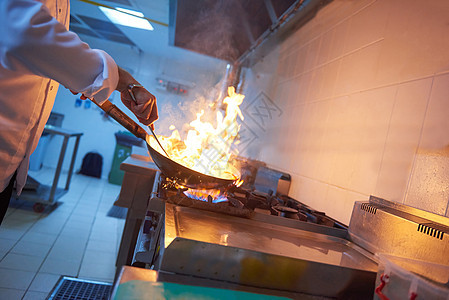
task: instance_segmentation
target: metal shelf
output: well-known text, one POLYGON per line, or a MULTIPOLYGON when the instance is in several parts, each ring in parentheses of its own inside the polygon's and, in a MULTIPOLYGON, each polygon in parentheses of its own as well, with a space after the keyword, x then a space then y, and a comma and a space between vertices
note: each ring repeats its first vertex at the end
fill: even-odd
POLYGON ((47 185, 41 184, 35 179, 29 176, 27 183, 31 182, 32 189, 25 187, 21 194, 18 198, 29 201, 36 202, 42 204, 53 204, 69 190, 69 188, 73 172, 75 160, 79 145, 80 139, 83 133, 71 131, 71 130, 64 129, 50 125, 46 125, 44 131, 46 133, 53 135, 60 135, 64 138, 62 143, 57 166, 55 172, 54 178, 51 186, 47 185), (61 173, 64 160, 67 149, 69 139, 73 137, 76 139, 71 158, 69 170, 64 188, 58 188, 58 184, 61 173))

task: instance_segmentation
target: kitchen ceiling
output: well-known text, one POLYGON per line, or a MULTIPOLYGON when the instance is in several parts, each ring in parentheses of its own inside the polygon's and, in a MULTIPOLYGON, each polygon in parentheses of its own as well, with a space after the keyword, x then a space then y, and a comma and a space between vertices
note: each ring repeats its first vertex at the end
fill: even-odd
POLYGON ((173 0, 170 12, 170 42, 176 46, 233 62, 252 47, 264 33, 274 29, 279 20, 292 6, 297 0, 268 0, 264 1, 258 0, 205 0, 201 1, 193 0, 173 0))
POLYGON ((228 62, 237 62, 250 66, 262 58, 299 26, 311 19, 319 9, 332 0, 285 0, 279 1, 271 0, 206 0, 200 1, 188 0, 71 0, 71 29, 94 48, 114 51, 117 47, 122 49, 121 54, 126 59, 132 59, 129 49, 140 56, 143 53, 192 65, 205 70, 212 69, 218 64, 228 62), (99 7, 128 9, 143 13, 145 18, 149 19, 155 30, 151 31, 112 23, 99 7))
POLYGON ((217 59, 205 56, 169 45, 168 33, 169 11, 169 0, 112 0, 108 1, 96 0, 92 1, 86 0, 71 0, 71 16, 70 29, 78 34, 81 38, 87 42, 94 48, 104 49, 104 45, 109 44, 111 41, 119 46, 123 46, 128 47, 132 50, 137 52, 170 59, 188 61, 200 67, 202 66, 206 67, 217 62, 217 59), (108 19, 104 13, 100 10, 99 6, 103 5, 109 7, 118 7, 142 12, 146 18, 167 24, 167 27, 154 22, 150 22, 155 29, 152 31, 114 24, 108 19), (95 2, 100 5, 94 5, 95 2))
POLYGON ((169 43, 175 46, 225 60, 238 65, 251 66, 260 60, 300 27, 313 18, 317 11, 332 0, 204 0, 200 1, 194 0, 170 0, 169 29, 169 43))

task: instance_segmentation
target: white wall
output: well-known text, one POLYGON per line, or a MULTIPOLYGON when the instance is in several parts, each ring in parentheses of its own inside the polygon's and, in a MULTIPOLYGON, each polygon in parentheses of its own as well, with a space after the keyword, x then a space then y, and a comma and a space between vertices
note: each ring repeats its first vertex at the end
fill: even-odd
MULTIPOLYGON (((99 45, 97 40, 85 38, 92 48, 102 48, 116 60, 117 64, 130 71, 135 78, 157 97, 160 120, 156 122, 156 133, 161 134, 169 134, 168 126, 173 123, 180 124, 188 120, 191 114, 185 107, 188 103, 192 103, 197 97, 212 89, 225 73, 225 63, 218 60, 212 60, 207 69, 197 67, 194 60, 188 61, 179 61, 175 58, 156 57, 149 54, 140 53, 132 48, 115 43, 103 41, 99 45), (156 78, 162 75, 167 78, 190 83, 194 86, 186 96, 179 96, 162 90, 157 87, 156 78)), ((84 106, 76 108, 74 103, 78 97, 73 95, 61 85, 55 101, 53 111, 65 115, 62 127, 68 129, 79 132, 83 132, 81 139, 74 171, 80 170, 83 156, 88 152, 95 151, 103 155, 103 168, 102 177, 107 178, 111 167, 116 142, 114 135, 117 131, 126 131, 119 124, 108 118, 103 117, 101 110, 92 103, 91 108, 85 110, 84 106)), ((45 166, 55 167, 58 161, 59 153, 62 143, 62 137, 53 136, 43 162, 45 166)), ((133 114, 121 103, 119 92, 114 92, 111 97, 112 102, 137 121, 133 114)), ((73 137, 69 144, 64 164, 64 170, 68 170, 74 142, 73 137)))
POLYGON ((272 166, 289 172, 293 177, 291 196, 348 224, 354 201, 366 200, 372 195, 416 207, 449 217, 449 117, 449 0, 424 1, 408 0, 335 0, 318 13, 316 17, 292 35, 267 57, 247 72, 246 87, 246 123, 258 138, 243 152, 249 156, 266 161, 272 166), (259 127, 256 122, 265 108, 255 106, 262 91, 271 99, 272 116, 266 115, 265 125, 259 127))

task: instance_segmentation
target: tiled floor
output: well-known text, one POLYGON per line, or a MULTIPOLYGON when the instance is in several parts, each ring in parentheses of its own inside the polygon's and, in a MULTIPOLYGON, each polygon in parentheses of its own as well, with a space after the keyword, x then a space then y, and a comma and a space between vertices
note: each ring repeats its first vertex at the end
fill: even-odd
MULTIPOLYGON (((43 213, 37 213, 32 210, 33 203, 12 199, 10 207, 0 228, 0 299, 31 299, 36 300, 45 299, 61 275, 66 275, 86 279, 96 280, 106 282, 112 282, 115 274, 115 261, 125 220, 106 216, 108 212, 119 193, 120 186, 110 184, 105 180, 74 174, 68 193, 59 199, 57 205, 47 207, 43 213)), ((54 169, 44 168, 38 172, 30 172, 30 175, 42 184, 50 185, 54 175, 54 169)), ((66 176, 61 176, 60 186, 64 186, 66 176)))

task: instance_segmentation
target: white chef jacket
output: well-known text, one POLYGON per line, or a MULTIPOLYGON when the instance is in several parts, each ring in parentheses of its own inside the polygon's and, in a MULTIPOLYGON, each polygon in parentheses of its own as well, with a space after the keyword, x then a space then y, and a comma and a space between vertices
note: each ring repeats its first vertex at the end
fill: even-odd
POLYGON ((74 33, 67 31, 70 17, 69 10, 69 0, 0 0, 0 192, 5 189, 17 169, 16 190, 20 193, 26 181, 30 155, 35 149, 51 111, 58 88, 58 82, 71 90, 82 93, 100 103, 107 99, 116 87, 118 82, 118 69, 113 59, 103 51, 92 49, 74 33))

